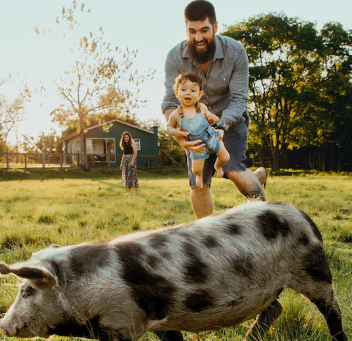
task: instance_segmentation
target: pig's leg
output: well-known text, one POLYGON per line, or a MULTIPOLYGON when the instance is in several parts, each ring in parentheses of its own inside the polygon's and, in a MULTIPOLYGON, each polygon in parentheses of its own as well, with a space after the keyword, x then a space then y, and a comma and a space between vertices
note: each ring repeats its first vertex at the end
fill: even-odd
POLYGON ((322 248, 315 248, 315 254, 306 258, 306 262, 304 263, 311 278, 304 282, 301 277, 297 285, 296 291, 302 294, 315 304, 324 317, 329 329, 333 341, 348 341, 348 339, 342 328, 342 318, 339 303, 334 294, 331 273, 328 265, 328 261, 322 248))
POLYGON ((183 341, 183 337, 181 332, 179 331, 155 331, 154 333, 163 341, 183 341))
POLYGON ((269 329, 272 323, 279 317, 282 312, 282 307, 278 300, 275 300, 270 306, 259 315, 249 331, 246 336, 246 340, 262 340, 264 336, 269 329))
POLYGON ((348 339, 342 328, 342 323, 341 312, 338 301, 335 296, 332 301, 328 300, 320 299, 322 300, 311 299, 312 302, 318 307, 319 311, 323 314, 328 326, 333 340, 336 341, 348 341, 348 339))

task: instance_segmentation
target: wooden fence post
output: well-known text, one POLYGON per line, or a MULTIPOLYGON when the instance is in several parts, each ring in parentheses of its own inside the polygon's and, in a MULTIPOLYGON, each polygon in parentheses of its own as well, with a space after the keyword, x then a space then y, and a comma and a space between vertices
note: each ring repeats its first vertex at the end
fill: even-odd
POLYGON ((107 159, 107 163, 109 169, 111 165, 110 164, 110 151, 107 151, 107 157, 106 155, 107 159))
POLYGON ((9 169, 9 150, 7 149, 6 157, 7 169, 9 169))

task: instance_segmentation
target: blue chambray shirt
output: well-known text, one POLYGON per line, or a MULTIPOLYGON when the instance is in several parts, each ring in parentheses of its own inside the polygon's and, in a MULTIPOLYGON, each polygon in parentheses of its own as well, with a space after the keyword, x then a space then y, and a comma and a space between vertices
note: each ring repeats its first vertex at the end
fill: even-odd
POLYGON ((182 42, 169 51, 165 64, 165 93, 161 107, 163 112, 168 108, 172 107, 176 107, 180 104, 174 93, 173 87, 176 78, 180 73, 193 71, 198 73, 203 78, 204 93, 201 102, 207 105, 210 111, 220 117, 226 118, 236 123, 244 121, 242 114, 247 111, 249 70, 247 53, 241 43, 231 38, 219 35, 215 35, 216 50, 210 65, 206 77, 203 73, 198 63, 193 61, 188 52, 187 41, 182 42))

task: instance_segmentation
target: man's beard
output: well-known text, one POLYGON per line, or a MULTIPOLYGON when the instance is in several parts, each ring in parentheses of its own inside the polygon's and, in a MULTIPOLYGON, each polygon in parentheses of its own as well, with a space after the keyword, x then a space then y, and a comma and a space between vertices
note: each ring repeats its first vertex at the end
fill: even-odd
POLYGON ((215 37, 210 41, 206 41, 207 45, 207 50, 200 52, 197 51, 195 40, 191 41, 188 41, 187 46, 188 44, 188 50, 190 55, 192 59, 201 64, 207 63, 209 60, 213 58, 215 52, 216 46, 215 41, 215 37))

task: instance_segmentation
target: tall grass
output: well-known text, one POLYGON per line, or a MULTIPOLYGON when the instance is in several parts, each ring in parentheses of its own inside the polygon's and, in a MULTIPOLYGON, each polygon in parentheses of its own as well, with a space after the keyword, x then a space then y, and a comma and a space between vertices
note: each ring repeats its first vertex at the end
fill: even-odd
MULTIPOLYGON (((91 240, 99 240, 130 232, 154 229, 170 224, 175 224, 192 221, 194 217, 189 202, 189 190, 186 172, 167 173, 139 171, 140 195, 125 195, 126 191, 120 184, 120 172, 116 170, 94 171, 90 173, 62 170, 48 172, 1 173, 0 184, 0 262, 12 263, 28 259, 33 252, 53 244, 66 245, 91 240)), ((340 302, 344 320, 344 328, 351 339, 352 335, 352 177, 348 175, 308 175, 299 173, 291 176, 275 176, 269 178, 266 194, 268 200, 283 201, 297 205, 311 216, 321 230, 332 271, 337 295, 340 302)), ((330 339, 326 324, 319 312, 310 302, 290 290, 285 290, 280 298, 284 312, 269 331, 267 341, 296 340, 326 341, 330 339)), ((244 199, 229 181, 214 178, 212 188, 215 212, 220 212, 228 208, 244 203, 244 199)), ((248 321, 239 326, 214 332, 205 332, 200 335, 185 333, 185 339, 192 340, 196 338, 218 341, 223 340, 242 340, 253 321, 248 321)), ((4 313, 15 298, 17 278, 12 277, 1 277, 0 282, 0 313, 4 313)), ((148 333, 145 338, 151 340, 158 340, 153 333, 148 333)), ((1 334, 0 339, 7 340, 1 334)))

